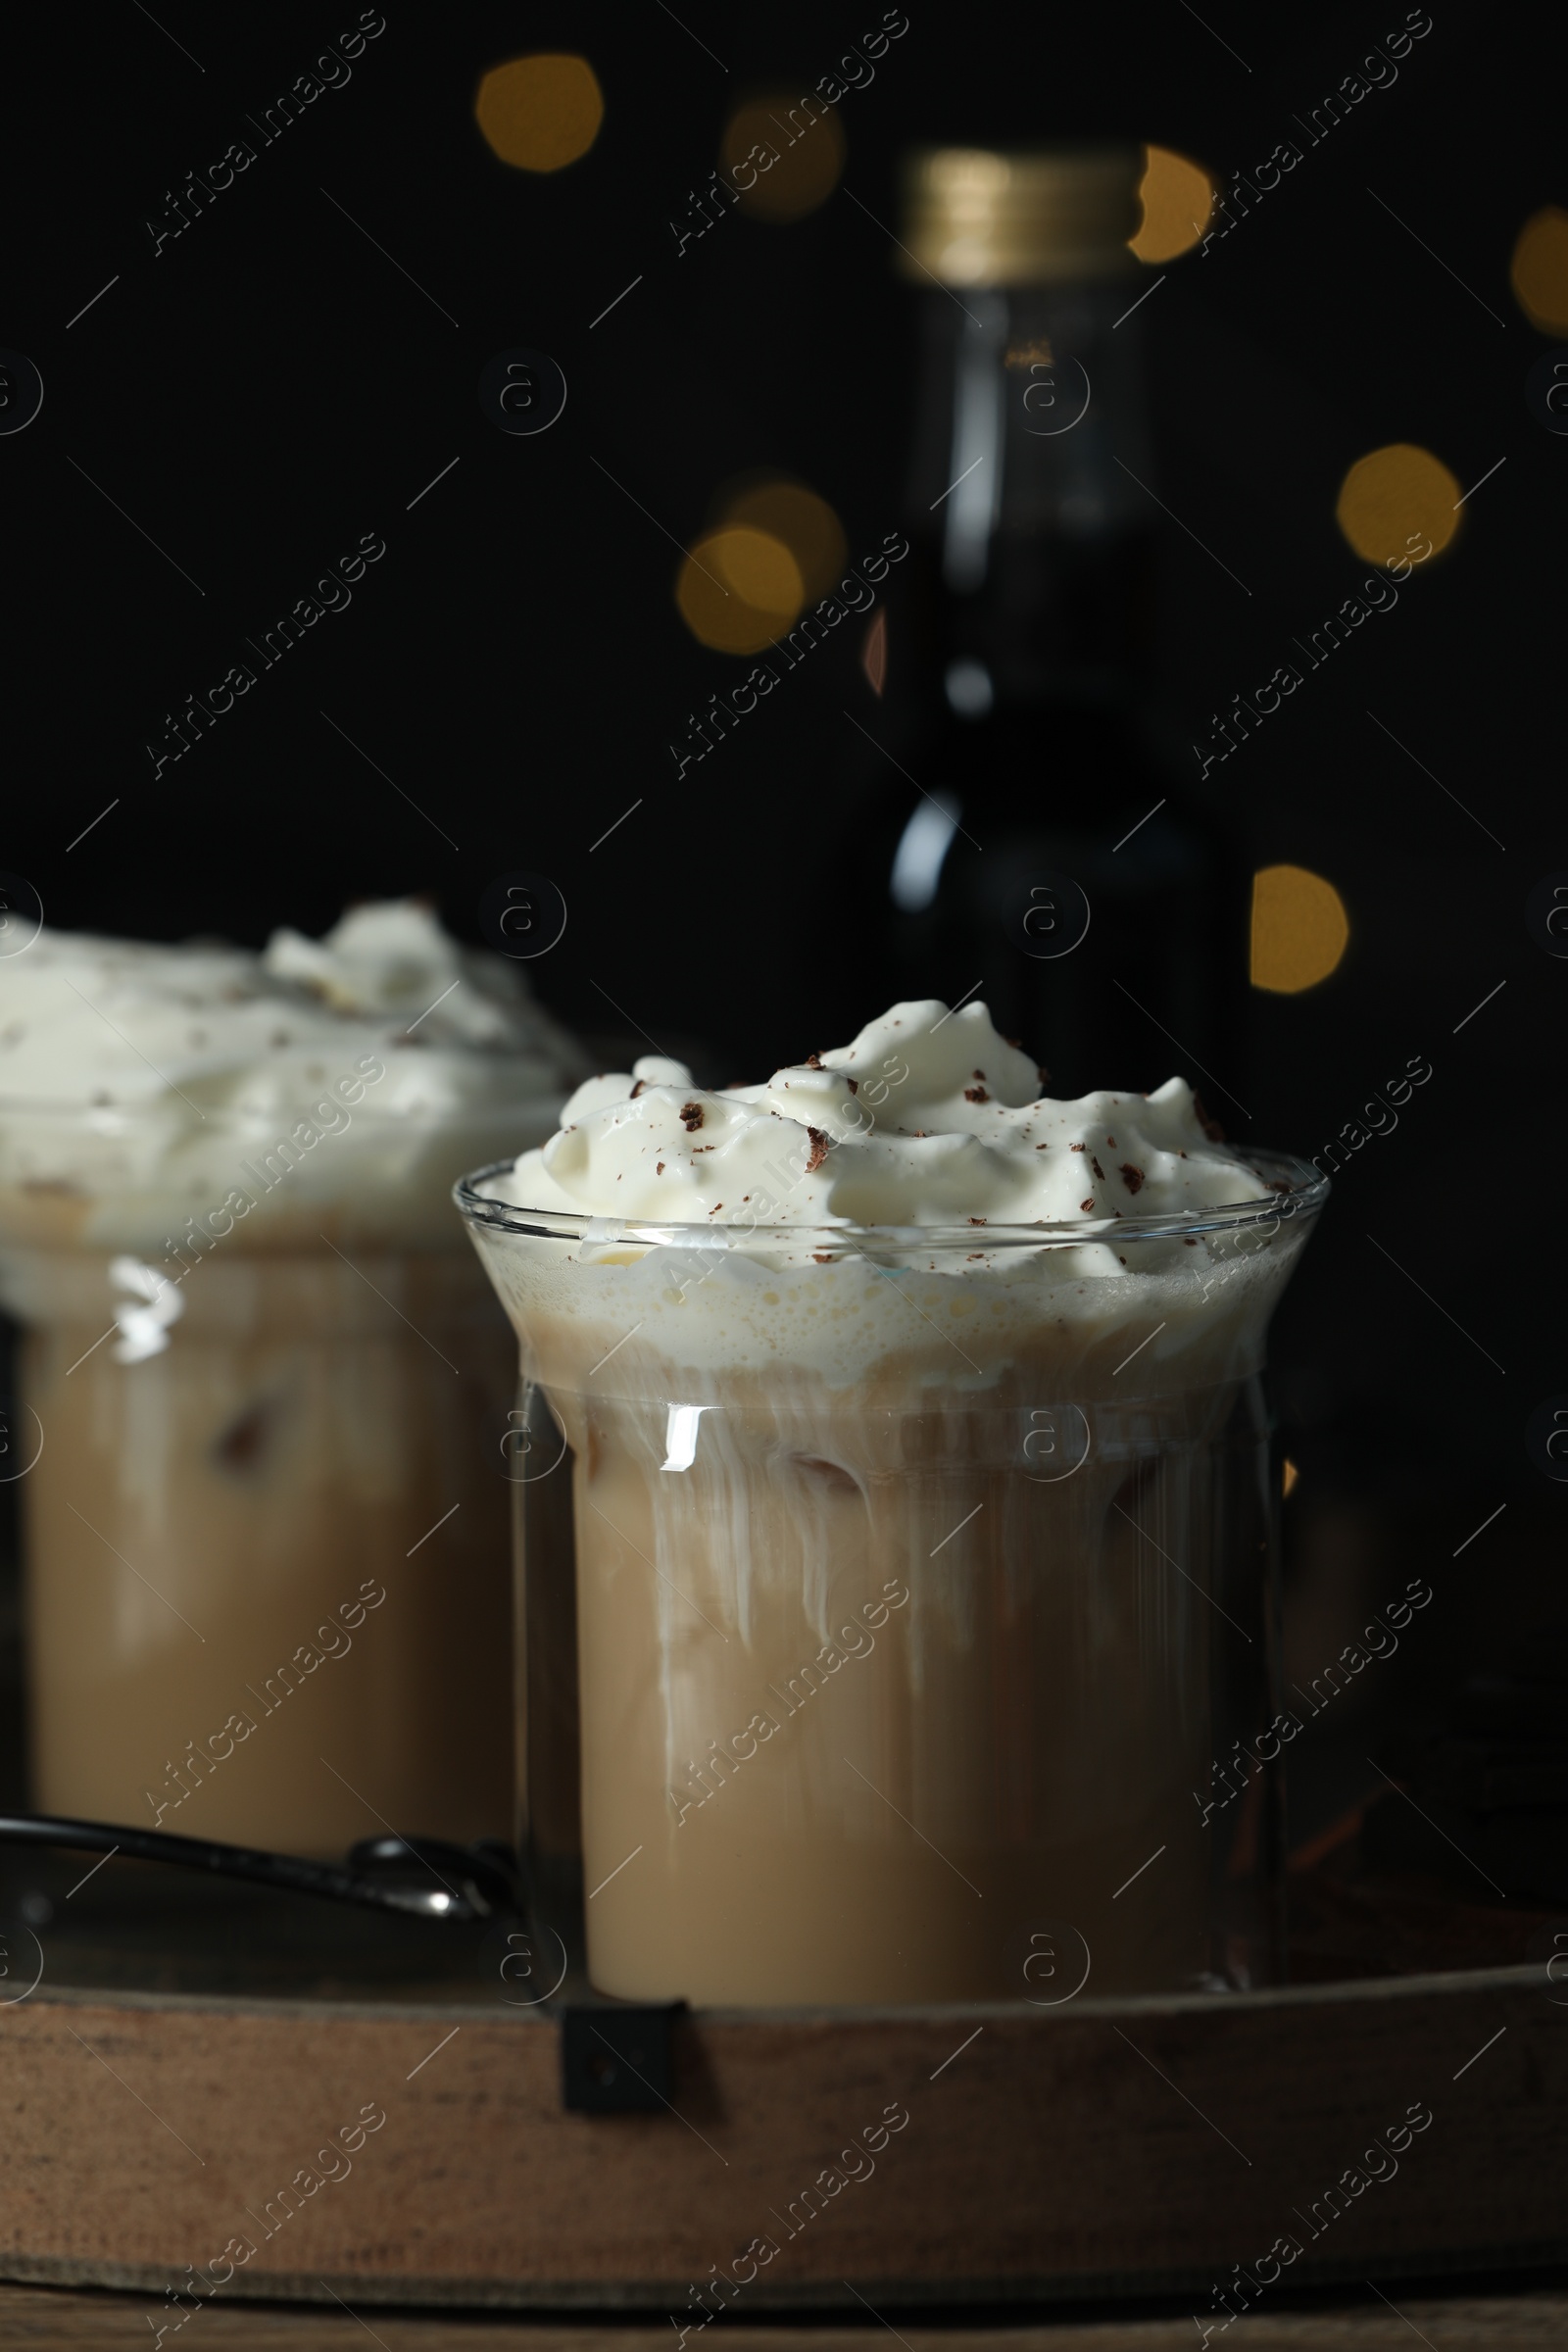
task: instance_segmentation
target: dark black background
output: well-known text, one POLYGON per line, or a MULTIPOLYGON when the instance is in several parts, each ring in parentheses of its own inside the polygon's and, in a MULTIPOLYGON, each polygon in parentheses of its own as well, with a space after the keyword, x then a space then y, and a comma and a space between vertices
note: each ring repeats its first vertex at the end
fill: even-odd
MULTIPOLYGON (((775 466, 811 484, 843 517, 853 559, 903 519, 913 320, 879 221, 897 221, 896 160, 912 143, 1133 135, 1249 170, 1405 15, 1402 7, 1052 9, 910 2, 910 28, 845 103, 846 182, 814 216, 784 229, 732 214, 678 260, 670 225, 713 165, 726 113, 753 84, 810 87, 881 8, 662 6, 416 9, 397 0, 356 67, 156 260, 145 223, 359 13, 353 6, 209 12, 163 0, 160 28, 134 6, 44 11, 10 28, 0 155, 9 248, 0 336, 43 370, 45 408, 0 454, 5 511, 6 865, 37 885, 51 922, 164 938, 326 928, 348 899, 419 890, 470 938, 485 883, 511 866, 553 875, 571 909, 565 940, 533 973, 551 1007, 595 1036, 700 1042, 718 1079, 758 1073, 852 1032, 883 1003, 862 949, 842 707, 873 709, 851 643, 836 641, 684 784, 667 750, 691 710, 747 665, 697 646, 672 602, 676 565, 732 475, 775 466), (550 178, 501 166, 471 117, 479 74, 510 56, 560 47, 591 59, 607 102, 593 151, 550 178), (353 595, 160 781, 144 746, 368 530, 388 544, 353 595), (570 386, 560 424, 536 439, 503 437, 475 400, 484 361, 519 343, 554 354, 570 386), (326 710, 409 800, 324 723, 326 710)), ((1351 949, 1328 983, 1297 999, 1252 994, 1240 966, 1247 1137, 1313 1153, 1415 1054, 1435 1067, 1396 1130, 1351 1161, 1281 1316, 1276 1349, 1288 1446, 1299 1464, 1296 1573, 1334 1623, 1415 1566, 1438 1572, 1452 1665, 1549 1612, 1563 1499, 1526 1457, 1529 1411, 1568 1383, 1561 1353, 1562 964, 1530 942, 1523 904, 1544 872, 1565 866, 1558 543, 1568 447, 1531 419, 1523 379, 1546 344, 1511 297, 1507 260, 1524 220, 1564 192, 1561 37, 1548 19, 1435 0, 1433 31, 1221 246, 1181 260, 1146 308, 1160 494, 1251 593, 1177 530, 1162 555, 1161 689, 1191 737, 1353 590, 1364 571, 1334 524, 1336 488, 1355 458, 1394 439, 1424 444, 1477 492, 1455 541, 1224 769, 1219 804, 1250 866, 1287 858, 1330 877, 1350 910, 1351 949), (1370 722, 1369 708, 1507 845, 1503 851, 1370 722), (1453 1548, 1500 1502, 1509 1509, 1453 1566, 1453 1548)), ((1173 1050, 1152 1034, 1148 1064, 1103 1082, 1148 1087, 1169 1075, 1173 1050)))

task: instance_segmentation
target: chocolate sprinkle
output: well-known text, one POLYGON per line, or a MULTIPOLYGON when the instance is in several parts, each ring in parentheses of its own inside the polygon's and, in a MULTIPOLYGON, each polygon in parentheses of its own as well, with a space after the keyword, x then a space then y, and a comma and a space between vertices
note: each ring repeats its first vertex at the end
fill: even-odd
POLYGON ((808 1131, 811 1147, 806 1169, 806 1173, 814 1173, 821 1165, 831 1148, 829 1136, 812 1126, 808 1126, 808 1131))
POLYGON ((963 1089, 964 1099, 969 1102, 976 1103, 982 1103, 987 1102, 991 1099, 986 1088, 982 1084, 963 1089))
POLYGON ((703 1125, 705 1115, 704 1106, 699 1102, 692 1101, 682 1104, 679 1115, 688 1132, 695 1131, 703 1125))
POLYGON ((1130 1163, 1122 1163, 1119 1170, 1129 1192, 1135 1195, 1141 1190, 1145 1181, 1144 1171, 1130 1163))

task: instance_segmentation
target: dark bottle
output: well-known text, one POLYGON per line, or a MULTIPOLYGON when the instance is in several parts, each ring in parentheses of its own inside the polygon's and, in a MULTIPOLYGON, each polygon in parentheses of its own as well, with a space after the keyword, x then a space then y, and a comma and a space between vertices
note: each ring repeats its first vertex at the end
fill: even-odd
POLYGON ((1155 1085, 1176 1070, 1202 1085, 1202 1062, 1226 1066, 1221 990, 1241 970, 1240 894, 1215 828, 1184 799, 1186 781, 1160 742, 1147 692, 1157 525, 1139 346, 1139 270, 1125 243, 1138 224, 1139 150, 1114 148, 1013 156, 948 150, 917 156, 910 169, 906 273, 924 289, 906 577, 890 621, 888 701, 863 717, 888 754, 871 828, 872 918, 868 961, 899 996, 975 997, 1049 1068, 1053 1094, 1155 1085))

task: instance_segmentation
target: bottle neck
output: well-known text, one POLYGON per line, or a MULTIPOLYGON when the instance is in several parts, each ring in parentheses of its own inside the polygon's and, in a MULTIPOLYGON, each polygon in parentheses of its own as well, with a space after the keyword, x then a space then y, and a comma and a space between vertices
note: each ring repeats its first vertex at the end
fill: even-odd
POLYGON ((936 291, 923 298, 923 350, 911 480, 911 534, 918 560, 922 668, 958 717, 981 718, 997 710, 1126 704, 1137 690, 1149 636, 1151 561, 1157 510, 1144 484, 1151 476, 1137 319, 1126 316, 1137 280, 1110 283, 968 291, 956 300, 936 291))

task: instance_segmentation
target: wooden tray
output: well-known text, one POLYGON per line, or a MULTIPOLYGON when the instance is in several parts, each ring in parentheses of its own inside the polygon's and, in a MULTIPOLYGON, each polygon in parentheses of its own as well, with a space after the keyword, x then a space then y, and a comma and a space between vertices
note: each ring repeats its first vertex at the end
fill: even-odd
POLYGON ((0 2018, 0 2278, 169 2292, 223 2278, 220 2306, 247 2298, 653 2312, 697 2326, 696 2289, 738 2316, 816 2305, 945 2308, 1177 2293, 1217 2323, 1239 2280, 1261 2316, 1290 2291, 1342 2279, 1471 2276, 1562 2260, 1568 2146, 1568 2011, 1527 1956, 1550 1942, 1547 1916, 1372 1861, 1351 1814, 1290 1878, 1295 1987, 1248 1993, 891 2012, 691 2013, 673 2026, 667 2103, 642 2115, 570 2113, 563 2103, 563 2021, 545 2009, 508 2007, 491 1929, 439 1927, 111 1862, 81 1881, 79 1857, 29 1855, 6 1915, 37 1920, 42 1982, 22 2001, 30 1930, 12 1927, 0 2018))
POLYGON ((0 2274, 15 2279, 169 2289, 252 2243, 224 2294, 478 2305, 643 2306, 692 2317, 688 2288, 776 2249, 727 2302, 739 2313, 786 2304, 948 2304, 1181 2289, 1201 2315, 1223 2317, 1211 2294, 1285 2236, 1301 2245, 1286 2283, 1544 2263, 1561 2255, 1568 2131, 1568 2015, 1543 1996, 1541 1972, 1515 1968, 1253 1994, 883 2014, 696 2014, 678 2024, 671 2113, 595 2117, 563 2112, 558 2023, 469 2002, 282 2001, 56 1989, 0 2012, 0 2274), (1413 2109, 1432 2116, 1397 2157, 1364 2159, 1413 2109), (1331 2184, 1397 2162, 1392 2178, 1331 2199, 1331 2184), (324 2153, 344 2126, 353 2153, 324 2153), (873 2127, 905 2117, 882 2146, 873 2127))

